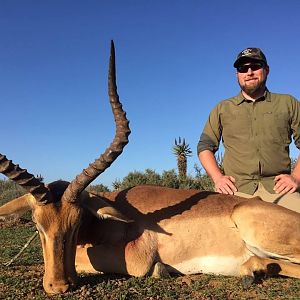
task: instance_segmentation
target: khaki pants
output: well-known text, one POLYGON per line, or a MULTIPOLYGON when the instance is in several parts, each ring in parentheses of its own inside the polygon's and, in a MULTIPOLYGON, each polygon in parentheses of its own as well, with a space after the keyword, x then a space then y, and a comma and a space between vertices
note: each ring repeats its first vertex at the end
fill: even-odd
POLYGON ((287 208, 295 211, 299 213, 300 213, 300 194, 299 192, 295 192, 290 194, 286 194, 282 195, 269 193, 263 186, 260 182, 258 188, 256 191, 253 195, 251 195, 239 192, 236 192, 235 195, 240 196, 246 198, 251 198, 257 196, 258 196, 263 200, 269 202, 275 203, 287 208))

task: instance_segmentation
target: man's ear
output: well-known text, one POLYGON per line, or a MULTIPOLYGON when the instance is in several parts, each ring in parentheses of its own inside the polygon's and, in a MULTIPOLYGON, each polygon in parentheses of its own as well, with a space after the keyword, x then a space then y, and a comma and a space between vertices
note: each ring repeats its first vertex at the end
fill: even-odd
POLYGON ((265 66, 266 74, 267 75, 268 75, 270 70, 269 66, 267 65, 265 66))
POLYGON ((133 221, 109 204, 105 199, 95 195, 89 193, 84 195, 84 199, 82 200, 81 205, 83 208, 87 209, 95 216, 100 219, 109 219, 116 220, 128 223, 133 222, 133 221))

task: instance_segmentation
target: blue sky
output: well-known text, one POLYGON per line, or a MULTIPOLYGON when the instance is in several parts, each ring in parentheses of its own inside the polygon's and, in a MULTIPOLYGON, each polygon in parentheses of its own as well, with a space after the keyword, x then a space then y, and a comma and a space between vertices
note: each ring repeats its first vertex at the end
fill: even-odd
MULTIPOLYGON (((198 162, 196 148, 199 137, 210 111, 220 100, 236 95, 239 91, 233 66, 236 55, 246 47, 260 47, 266 54, 270 67, 268 86, 271 91, 291 94, 300 100, 299 68, 300 38, 300 0, 211 1, 181 0, 82 0, 0 0, 0 117, 1 127, 0 152, 33 174, 41 174, 47 182, 59 179, 71 180, 104 151, 114 136, 114 125, 107 95, 107 74, 110 40, 115 40, 116 52, 118 92, 129 119, 132 132, 129 143, 120 157, 93 184, 102 183, 108 186, 116 179, 121 179, 131 171, 151 168, 158 172, 176 168, 176 159, 172 152, 172 146, 175 138, 184 137, 193 151, 193 155, 188 161, 188 173, 194 174, 194 164, 198 162)), ((293 146, 290 151, 293 157, 298 156, 298 150, 293 146)))

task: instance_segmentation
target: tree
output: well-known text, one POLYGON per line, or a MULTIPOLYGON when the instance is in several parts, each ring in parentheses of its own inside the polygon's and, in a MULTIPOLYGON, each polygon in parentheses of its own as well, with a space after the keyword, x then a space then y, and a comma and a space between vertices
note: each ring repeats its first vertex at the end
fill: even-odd
POLYGON ((91 185, 87 188, 88 191, 96 194, 102 192, 110 192, 110 190, 107 186, 100 183, 101 184, 91 185))
POLYGON ((160 175, 153 170, 148 168, 144 172, 138 171, 129 172, 127 176, 126 176, 121 180, 118 179, 113 182, 112 185, 115 191, 116 190, 120 190, 138 185, 149 184, 157 185, 161 185, 161 179, 160 175))
POLYGON ((179 179, 180 180, 182 181, 186 179, 187 175, 187 157, 191 156, 192 154, 192 152, 189 146, 190 145, 186 143, 184 138, 181 140, 180 136, 178 140, 178 143, 176 139, 175 138, 175 143, 173 146, 173 152, 175 155, 177 159, 177 163, 179 179))
POLYGON ((196 174, 195 177, 195 181, 199 182, 201 187, 200 189, 206 190, 209 191, 214 191, 214 186, 213 182, 209 176, 206 172, 202 173, 202 168, 200 167, 196 164, 194 164, 194 169, 196 174))

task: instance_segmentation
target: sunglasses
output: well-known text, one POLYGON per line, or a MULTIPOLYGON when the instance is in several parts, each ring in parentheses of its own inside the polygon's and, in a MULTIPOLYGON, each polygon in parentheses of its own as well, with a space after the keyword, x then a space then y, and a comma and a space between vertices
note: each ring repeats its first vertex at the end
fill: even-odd
POLYGON ((237 71, 240 73, 247 73, 249 69, 249 67, 252 71, 256 71, 262 68, 263 66, 263 64, 259 63, 253 63, 251 64, 239 66, 237 67, 237 71))

